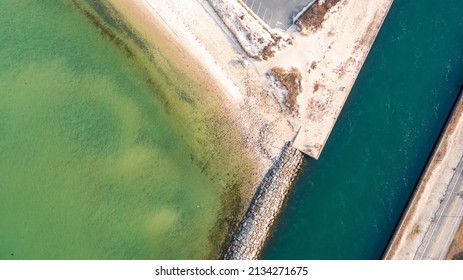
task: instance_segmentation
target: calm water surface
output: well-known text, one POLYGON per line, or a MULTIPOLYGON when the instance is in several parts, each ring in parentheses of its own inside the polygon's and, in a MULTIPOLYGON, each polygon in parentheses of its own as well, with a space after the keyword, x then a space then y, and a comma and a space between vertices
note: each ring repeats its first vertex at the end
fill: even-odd
POLYGON ((424 166, 463 81, 463 1, 433 1, 429 0, 417 1, 395 0, 392 8, 344 108, 331 136, 319 160, 309 160, 280 218, 276 228, 263 254, 264 259, 376 259, 380 258, 424 166))
POLYGON ((214 166, 215 159, 209 152, 213 147, 202 122, 205 118, 195 106, 202 101, 196 97, 202 92, 189 84, 189 79, 174 71, 159 53, 153 53, 156 63, 152 65, 151 83, 146 82, 146 76, 128 56, 100 34, 97 30, 70 1, 61 0, 2 0, 0 16, 0 259, 181 259, 214 257, 218 246, 211 243, 211 231, 216 224, 222 204, 221 199, 228 181, 228 168, 226 164, 214 166))

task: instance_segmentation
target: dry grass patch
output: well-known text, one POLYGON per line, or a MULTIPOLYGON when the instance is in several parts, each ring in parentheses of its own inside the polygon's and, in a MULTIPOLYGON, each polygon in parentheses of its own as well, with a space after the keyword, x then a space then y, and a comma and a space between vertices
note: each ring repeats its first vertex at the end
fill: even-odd
POLYGON ((314 85, 314 92, 317 92, 320 88, 320 84, 317 80, 314 85))
POLYGON ((271 74, 289 91, 285 98, 284 102, 287 107, 293 114, 297 114, 299 110, 299 107, 297 103, 297 96, 301 93, 302 89, 301 86, 302 76, 300 72, 297 68, 293 67, 288 70, 280 67, 276 67, 271 70, 271 74))
POLYGON ((325 16, 331 8, 335 6, 335 5, 342 0, 327 0, 323 1, 320 1, 314 4, 297 20, 296 25, 299 31, 303 33, 310 29, 314 31, 320 28, 324 20, 325 16))

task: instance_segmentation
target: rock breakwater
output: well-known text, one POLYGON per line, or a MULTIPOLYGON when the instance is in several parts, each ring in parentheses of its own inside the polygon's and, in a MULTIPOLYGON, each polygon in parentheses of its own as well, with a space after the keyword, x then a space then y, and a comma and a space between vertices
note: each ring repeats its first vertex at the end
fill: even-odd
POLYGON ((300 169, 303 162, 303 153, 292 147, 289 142, 283 147, 279 156, 270 169, 259 186, 251 202, 250 206, 239 225, 237 230, 223 259, 234 260, 246 260, 257 259, 266 241, 272 226, 282 207, 286 197, 300 169))

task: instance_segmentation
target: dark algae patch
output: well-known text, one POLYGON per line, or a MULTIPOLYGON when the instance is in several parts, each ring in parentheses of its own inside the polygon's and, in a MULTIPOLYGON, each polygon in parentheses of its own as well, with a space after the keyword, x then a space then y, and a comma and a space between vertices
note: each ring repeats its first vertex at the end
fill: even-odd
MULTIPOLYGON (((221 207, 216 224, 211 231, 209 235, 211 242, 218 251, 221 260, 223 258, 226 252, 243 214, 244 205, 241 191, 239 186, 237 183, 233 183, 225 188, 226 189, 221 196, 221 207)), ((216 257, 217 251, 214 252, 214 257, 216 257)))
MULTIPOLYGON (((87 17, 90 21, 100 32, 103 36, 109 40, 114 44, 120 49, 124 51, 126 55, 130 58, 134 56, 133 52, 129 47, 127 43, 118 36, 117 36, 115 32, 108 27, 93 13, 76 0, 72 0, 73 4, 87 17)), ((101 3, 94 6, 101 7, 101 3)), ((99 10, 105 10, 100 8, 99 10)))

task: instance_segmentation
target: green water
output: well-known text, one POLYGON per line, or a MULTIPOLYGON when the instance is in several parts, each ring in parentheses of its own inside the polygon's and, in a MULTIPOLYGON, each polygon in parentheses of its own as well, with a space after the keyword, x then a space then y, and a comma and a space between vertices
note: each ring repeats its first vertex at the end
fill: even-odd
POLYGON ((2 0, 0 18, 0 259, 177 259, 217 257, 219 246, 228 228, 217 229, 220 224, 219 217, 228 214, 221 201, 227 194, 238 192, 230 166, 231 159, 224 153, 211 156, 210 151, 216 148, 213 143, 226 135, 216 128, 213 137, 207 127, 222 124, 200 110, 202 92, 184 74, 175 71, 156 49, 151 50, 152 63, 150 76, 134 61, 132 52, 123 51, 104 37, 70 1, 50 0, 2 0), (225 157, 227 164, 215 161, 218 156, 225 157))
POLYGON ((318 161, 310 160, 297 183, 281 216, 277 226, 263 254, 265 259, 379 259, 382 254, 419 177, 463 81, 463 0, 435 1, 428 0, 418 1, 395 0, 390 12, 322 154, 318 161))

